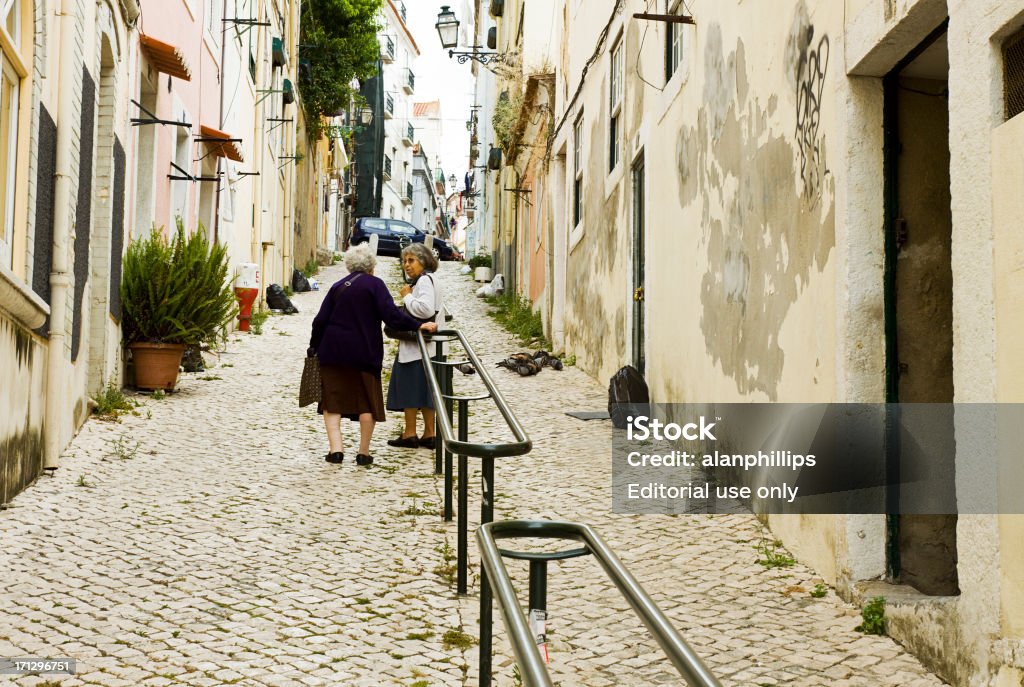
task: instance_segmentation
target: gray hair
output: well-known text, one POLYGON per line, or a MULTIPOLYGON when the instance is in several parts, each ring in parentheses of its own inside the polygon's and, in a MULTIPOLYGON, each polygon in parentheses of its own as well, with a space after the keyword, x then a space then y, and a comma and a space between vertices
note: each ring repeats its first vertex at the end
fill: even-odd
POLYGON ((438 261, 430 249, 429 249, 422 243, 412 243, 401 250, 401 256, 403 259, 408 255, 420 262, 426 272, 433 272, 437 270, 438 266, 438 261))
POLYGON ((346 268, 351 273, 355 272, 370 273, 374 270, 376 263, 376 257, 368 244, 364 243, 350 248, 344 255, 344 261, 346 268))

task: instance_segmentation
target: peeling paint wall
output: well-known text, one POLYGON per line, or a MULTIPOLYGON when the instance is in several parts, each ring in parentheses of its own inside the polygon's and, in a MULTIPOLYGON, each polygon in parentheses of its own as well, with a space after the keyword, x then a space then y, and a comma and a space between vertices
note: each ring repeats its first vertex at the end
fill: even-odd
MULTIPOLYGON (((641 8, 627 2, 608 32, 608 47, 622 31, 627 56, 621 160, 615 170, 608 170, 608 96, 610 63, 607 55, 593 64, 572 117, 584 115, 584 229, 566 260, 567 283, 574 284, 566 317, 567 345, 591 374, 603 380, 630 360, 632 205, 629 166, 642 151, 647 165, 647 376, 654 397, 660 401, 759 399, 770 400, 828 398, 834 391, 834 329, 820 315, 834 312, 830 258, 835 242, 835 180, 829 166, 830 129, 835 119, 832 35, 842 34, 842 11, 819 7, 812 18, 806 4, 796 3, 788 12, 729 3, 701 6, 699 22, 688 43, 686 78, 673 78, 661 92, 645 83, 664 84, 664 25, 623 20, 641 8)), ((570 31, 590 35, 594 25, 608 18, 597 8, 570 31)), ((593 47, 583 41, 569 63, 579 64, 593 47)), ((565 134, 571 152, 572 133, 565 134)))

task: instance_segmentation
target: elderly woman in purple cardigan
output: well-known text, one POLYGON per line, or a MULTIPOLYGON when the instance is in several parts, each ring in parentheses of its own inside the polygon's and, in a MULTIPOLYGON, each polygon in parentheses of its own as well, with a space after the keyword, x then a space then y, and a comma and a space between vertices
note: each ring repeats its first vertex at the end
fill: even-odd
POLYGON ((341 417, 360 422, 360 443, 356 461, 358 465, 371 465, 370 442, 375 424, 385 419, 381 380, 384 347, 381 326, 383 322, 396 329, 407 331, 421 329, 427 332, 436 332, 437 324, 432 322, 422 323, 399 309, 384 282, 373 275, 376 259, 367 244, 349 249, 345 256, 345 264, 350 273, 331 287, 313 321, 310 346, 306 354, 319 356, 322 382, 322 397, 317 411, 323 415, 329 442, 329 452, 325 458, 326 462, 340 464, 344 460, 341 417))

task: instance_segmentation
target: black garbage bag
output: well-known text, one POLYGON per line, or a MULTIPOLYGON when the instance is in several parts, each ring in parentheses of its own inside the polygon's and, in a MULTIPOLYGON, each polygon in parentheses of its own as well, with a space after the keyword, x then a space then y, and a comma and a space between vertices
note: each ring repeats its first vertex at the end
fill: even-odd
POLYGON ((201 349, 199 345, 190 345, 185 351, 182 358, 181 365, 184 372, 204 372, 205 368, 204 361, 201 354, 201 349))
POLYGON ((293 274, 291 280, 291 285, 293 292, 297 293, 304 292, 308 292, 312 290, 310 283, 303 273, 297 269, 293 269, 293 274))
POLYGON ((633 415, 647 415, 650 401, 648 387, 641 373, 632 366, 625 366, 612 376, 609 386, 609 392, 608 411, 614 427, 622 429, 627 426, 627 417, 633 415))
POLYGON ((286 314, 293 314, 298 313, 298 309, 291 303, 290 299, 286 296, 282 287, 277 284, 270 284, 266 290, 266 302, 269 308, 282 311, 286 314))

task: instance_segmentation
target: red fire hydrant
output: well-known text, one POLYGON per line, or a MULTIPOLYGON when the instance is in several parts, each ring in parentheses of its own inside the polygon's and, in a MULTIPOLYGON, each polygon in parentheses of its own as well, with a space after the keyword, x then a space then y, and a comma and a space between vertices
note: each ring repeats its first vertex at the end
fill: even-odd
POLYGON ((239 331, 249 331, 253 308, 259 293, 259 276, 258 265, 254 263, 241 263, 236 268, 236 277, 234 291, 239 303, 239 331))

